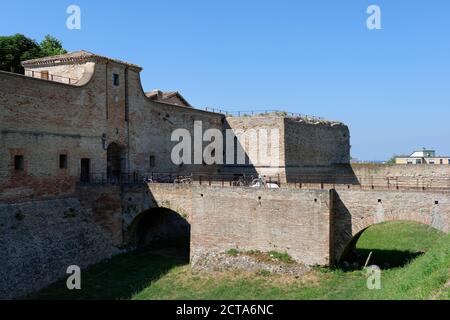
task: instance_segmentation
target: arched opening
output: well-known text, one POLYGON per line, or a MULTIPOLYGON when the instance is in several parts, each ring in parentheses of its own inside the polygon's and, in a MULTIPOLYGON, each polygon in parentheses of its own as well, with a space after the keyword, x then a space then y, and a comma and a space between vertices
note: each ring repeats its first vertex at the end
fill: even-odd
POLYGON ((127 236, 127 241, 130 246, 135 249, 148 249, 162 255, 168 255, 174 257, 181 258, 185 260, 189 260, 190 248, 190 225, 186 219, 176 212, 166 208, 157 207, 147 210, 139 214, 134 220, 128 229, 127 236))
POLYGON ((445 233, 425 224, 414 221, 397 220, 375 224, 365 228, 356 234, 352 238, 345 247, 339 259, 339 266, 348 269, 358 269, 366 265, 376 265, 383 269, 395 268, 404 266, 419 256, 423 254, 445 235, 445 233))
POLYGON ((114 142, 108 146, 107 151, 107 176, 108 182, 113 183, 119 182, 122 175, 125 161, 125 148, 114 142))

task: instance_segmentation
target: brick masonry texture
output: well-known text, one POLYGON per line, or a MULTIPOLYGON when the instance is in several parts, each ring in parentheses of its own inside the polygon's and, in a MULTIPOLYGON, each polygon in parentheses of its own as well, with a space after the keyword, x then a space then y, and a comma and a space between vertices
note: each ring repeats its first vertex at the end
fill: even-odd
POLYGON ((289 253, 295 260, 309 265, 320 264, 324 265, 328 264, 329 246, 329 192, 324 190, 294 190, 288 189, 274 190, 266 189, 256 190, 248 188, 193 187, 193 209, 191 236, 191 261, 194 267, 198 261, 204 259, 211 252, 223 252, 235 248, 241 250, 256 250, 267 252, 272 250, 289 253))
POLYGON ((348 245, 354 245, 361 232, 372 225, 387 221, 401 220, 414 221, 428 225, 446 233, 450 232, 450 192, 367 191, 353 190, 297 190, 293 189, 271 190, 255 190, 244 188, 195 187, 193 194, 193 209, 191 244, 191 258, 194 268, 197 261, 207 258, 211 252, 223 253, 230 249, 270 251, 274 250, 288 253, 299 262, 309 265, 325 265, 338 262, 348 245))
POLYGON ((372 225, 383 222, 388 221, 402 220, 419 222, 430 226, 446 233, 450 232, 450 192, 377 191, 341 190, 332 191, 331 241, 331 245, 330 249, 332 262, 337 262, 341 257, 348 245, 354 245, 356 241, 363 231, 372 225))
MULTIPOLYGON (((35 71, 47 70, 52 74, 78 78, 76 84, 58 83, 0 71, 0 232, 0 298, 19 297, 37 290, 63 276, 68 265, 73 264, 85 267, 126 249, 135 235, 136 227, 146 215, 161 214, 159 207, 170 209, 191 224, 191 260, 194 266, 211 253, 220 253, 232 249, 288 252, 296 260, 308 265, 320 264, 325 265, 338 259, 348 245, 362 230, 376 222, 395 219, 406 219, 426 223, 445 232, 449 231, 449 194, 444 192, 424 193, 373 190, 365 192, 357 188, 375 174, 382 177, 411 176, 418 180, 430 180, 450 176, 450 166, 350 166, 350 137, 348 128, 342 123, 276 116, 235 117, 152 101, 146 97, 142 89, 138 67, 112 60, 87 58, 82 62, 35 66, 35 71), (236 130, 278 129, 280 136, 277 147, 281 165, 271 169, 255 160, 252 165, 242 167, 196 164, 174 165, 171 160, 171 151, 176 142, 171 140, 171 133, 176 129, 187 129, 193 137, 195 121, 202 121, 203 129, 236 130), (90 159, 90 173, 95 177, 106 177, 108 169, 108 146, 114 143, 120 148, 120 169, 124 172, 169 172, 177 174, 200 173, 248 173, 278 176, 281 183, 297 183, 306 176, 335 176, 339 179, 319 190, 231 188, 162 184, 128 186, 77 184, 81 174, 81 159, 90 159), (20 155, 24 157, 24 170, 14 170, 14 158, 20 155), (60 168, 59 155, 67 155, 67 168, 60 168), (113 84, 113 75, 119 75, 119 84, 113 84)), ((250 154, 250 146, 244 142, 243 149, 250 154)))
MULTIPOLYGON (((213 128, 222 131, 227 128, 242 129, 279 129, 280 135, 279 147, 280 167, 270 169, 259 165, 258 160, 250 169, 256 173, 285 176, 285 166, 302 166, 314 164, 322 166, 348 162, 349 156, 347 127, 340 124, 288 120, 281 116, 257 117, 226 117, 220 114, 153 101, 146 97, 141 86, 139 70, 117 62, 102 60, 34 67, 35 72, 47 70, 52 74, 80 78, 74 86, 0 71, 0 116, 1 121, 0 144, 0 201, 12 203, 74 194, 74 182, 80 178, 81 168, 80 161, 83 157, 90 159, 90 173, 98 177, 107 177, 107 147, 113 142, 122 148, 121 165, 122 172, 170 172, 182 174, 193 172, 216 173, 220 171, 230 173, 237 168, 197 165, 174 165, 171 160, 171 150, 178 142, 170 140, 174 129, 187 129, 194 137, 194 121, 202 121, 203 131, 213 128), (14 171, 14 155, 24 155, 24 171, 14 171), (58 162, 59 154, 66 154, 68 158, 68 169, 59 169, 58 162), (113 74, 119 75, 119 85, 113 84, 113 74), (151 167, 150 156, 154 159, 155 165, 151 167)), ((250 151, 248 144, 244 150, 250 151)), ((204 142, 203 147, 210 143, 204 142)))
POLYGON ((77 265, 82 268, 110 257, 114 251, 109 242, 95 224, 91 223, 91 218, 88 212, 83 209, 78 199, 74 198, 28 202, 17 204, 0 204, 0 299, 10 299, 24 296, 48 285, 66 274, 67 267, 71 265, 77 265))

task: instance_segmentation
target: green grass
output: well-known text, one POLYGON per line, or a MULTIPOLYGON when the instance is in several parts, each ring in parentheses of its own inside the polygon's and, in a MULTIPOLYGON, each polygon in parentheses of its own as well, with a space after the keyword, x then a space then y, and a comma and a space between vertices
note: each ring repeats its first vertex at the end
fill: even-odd
POLYGON ((238 256, 239 252, 240 251, 234 248, 227 250, 226 253, 227 255, 235 257, 238 256))
POLYGON ((239 251, 239 250, 235 248, 232 248, 228 250, 224 253, 230 256, 235 257, 239 255, 245 255, 250 256, 258 260, 263 261, 270 261, 277 260, 281 262, 288 263, 293 263, 295 262, 291 256, 288 253, 284 252, 271 251, 267 252, 262 252, 258 250, 243 251, 239 251))
POLYGON ((269 254, 269 256, 282 262, 287 263, 293 263, 295 262, 291 256, 288 253, 284 252, 283 253, 275 251, 271 251, 267 254, 269 254))
POLYGON ((87 269, 82 274, 82 291, 68 291, 65 287, 65 280, 60 281, 39 293, 37 298, 52 299, 450 299, 450 235, 444 235, 423 225, 406 222, 392 222, 371 227, 361 237, 357 245, 357 251, 364 259, 372 251, 371 263, 391 261, 389 266, 384 266, 381 277, 382 290, 368 290, 366 285, 367 277, 366 272, 361 270, 351 271, 327 268, 315 268, 306 275, 298 277, 263 273, 227 272, 212 275, 193 273, 183 261, 171 258, 156 256, 143 252, 125 254, 87 269))
POLYGON ((143 290, 155 280, 162 278, 170 271, 178 266, 185 265, 185 261, 179 259, 169 258, 158 255, 151 254, 145 251, 137 251, 129 253, 115 256, 109 260, 100 263, 83 270, 81 276, 81 290, 67 290, 66 285, 66 278, 59 281, 38 293, 37 295, 30 298, 41 299, 106 299, 110 300, 129 299, 135 294, 143 290))

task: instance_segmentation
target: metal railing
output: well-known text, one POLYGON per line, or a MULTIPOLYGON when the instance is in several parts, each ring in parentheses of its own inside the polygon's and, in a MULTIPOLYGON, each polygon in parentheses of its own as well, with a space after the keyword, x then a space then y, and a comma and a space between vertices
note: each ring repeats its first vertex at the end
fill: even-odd
POLYGON ((437 190, 450 190, 450 177, 433 177, 427 178, 423 177, 403 176, 377 176, 373 175, 367 176, 344 175, 334 174, 326 174, 316 175, 312 174, 290 175, 286 176, 282 175, 265 175, 261 176, 256 173, 218 173, 196 172, 185 173, 175 172, 135 172, 129 173, 124 173, 117 176, 109 176, 105 173, 95 173, 80 178, 79 182, 90 184, 109 184, 116 185, 160 183, 203 185, 230 187, 240 186, 249 188, 256 179, 261 178, 267 183, 275 183, 281 188, 314 189, 342 189, 381 190, 414 190, 418 191, 437 190))
POLYGON ((278 110, 261 110, 239 111, 229 111, 218 108, 206 107, 205 111, 220 113, 230 117, 235 116, 239 117, 252 116, 260 116, 277 115, 286 117, 301 118, 310 120, 323 121, 326 119, 321 117, 303 114, 278 110))
POLYGON ((45 80, 73 85, 79 82, 78 81, 78 80, 73 78, 57 75, 48 73, 48 72, 37 71, 26 69, 25 71, 25 75, 34 78, 45 80))

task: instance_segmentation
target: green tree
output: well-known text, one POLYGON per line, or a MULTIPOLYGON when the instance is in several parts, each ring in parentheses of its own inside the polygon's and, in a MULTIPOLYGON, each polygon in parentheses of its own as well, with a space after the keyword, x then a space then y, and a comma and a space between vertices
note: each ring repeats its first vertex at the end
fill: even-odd
POLYGON ((40 44, 42 55, 43 56, 51 56, 63 54, 67 53, 67 52, 62 46, 62 45, 61 41, 50 35, 46 35, 44 39, 40 44))
POLYGON ((62 47, 62 43, 57 39, 48 34, 40 44, 39 44, 34 40, 27 37, 21 34, 17 34, 10 36, 0 36, 0 70, 24 74, 24 70, 21 64, 22 61, 49 56, 57 55, 67 53, 67 51, 62 47))
POLYGON ((395 164, 396 162, 396 160, 397 156, 395 155, 391 157, 386 163, 387 164, 395 164))
POLYGON ((40 46, 33 40, 28 38, 21 34, 16 34, 12 36, 0 36, 0 70, 11 72, 19 73, 23 73, 23 69, 21 65, 21 61, 42 57, 42 51, 40 46))

